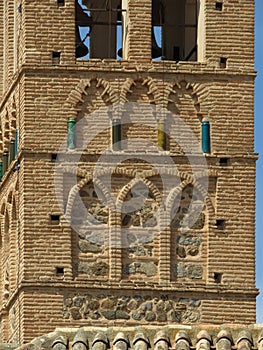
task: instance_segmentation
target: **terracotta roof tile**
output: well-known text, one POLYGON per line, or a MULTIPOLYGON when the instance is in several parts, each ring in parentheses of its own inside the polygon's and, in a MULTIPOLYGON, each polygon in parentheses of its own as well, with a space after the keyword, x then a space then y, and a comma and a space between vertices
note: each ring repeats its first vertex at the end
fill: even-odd
POLYGON ((86 332, 82 329, 80 329, 75 336, 73 340, 72 347, 73 350, 87 350, 88 348, 88 333, 86 332))
POLYGON ((210 325, 189 326, 175 325, 168 325, 160 328, 154 326, 142 327, 111 327, 107 328, 91 327, 85 327, 76 329, 72 328, 64 328, 58 329, 54 332, 34 339, 31 343, 17 348, 20 350, 41 350, 45 349, 60 350, 66 350, 70 349, 77 350, 110 350, 146 350, 150 349, 159 350, 263 350, 263 325, 252 325, 247 327, 235 325, 210 326, 210 325))

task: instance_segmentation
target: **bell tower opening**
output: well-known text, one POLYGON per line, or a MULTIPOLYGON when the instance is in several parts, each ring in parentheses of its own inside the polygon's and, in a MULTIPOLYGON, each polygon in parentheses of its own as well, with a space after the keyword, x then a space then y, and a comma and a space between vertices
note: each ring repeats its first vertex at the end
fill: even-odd
POLYGON ((152 58, 157 59, 179 61, 197 61, 198 22, 200 3, 199 5, 199 0, 152 0, 152 58))
POLYGON ((124 16, 127 11, 122 8, 124 7, 121 0, 75 0, 75 13, 76 35, 76 58, 88 59, 93 58, 106 58, 117 59, 122 57, 122 24, 124 20, 124 16))

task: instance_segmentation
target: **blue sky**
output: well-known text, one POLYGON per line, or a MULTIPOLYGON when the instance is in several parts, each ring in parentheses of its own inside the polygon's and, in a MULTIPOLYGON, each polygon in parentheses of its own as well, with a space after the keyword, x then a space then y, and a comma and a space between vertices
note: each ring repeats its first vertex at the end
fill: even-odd
POLYGON ((258 73, 256 80, 255 97, 255 151, 260 154, 259 160, 257 162, 257 181, 256 224, 256 245, 257 247, 256 252, 257 274, 257 287, 261 290, 261 294, 257 298, 257 323, 263 323, 263 233, 262 235, 263 227, 263 182, 262 184, 263 176, 263 138, 262 134, 263 126, 263 118, 262 120, 263 112, 263 0, 256 0, 256 54, 255 67, 258 73))

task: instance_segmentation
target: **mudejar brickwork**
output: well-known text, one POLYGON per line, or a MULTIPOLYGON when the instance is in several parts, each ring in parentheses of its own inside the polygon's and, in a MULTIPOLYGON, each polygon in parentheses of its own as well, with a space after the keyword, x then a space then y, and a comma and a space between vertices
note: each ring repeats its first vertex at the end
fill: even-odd
POLYGON ((0 202, 0 328, 1 343, 23 344, 58 327, 120 327, 214 324, 230 323, 247 325, 255 322, 255 303, 258 292, 255 286, 255 166, 257 155, 254 151, 254 0, 40 0, 5 0, 0 3, 0 143, 1 165, 0 202), (199 151, 185 151, 185 145, 196 143, 199 151), (191 222, 189 213, 197 213, 195 222, 191 222), (66 151, 61 152, 61 146, 67 140, 66 151))

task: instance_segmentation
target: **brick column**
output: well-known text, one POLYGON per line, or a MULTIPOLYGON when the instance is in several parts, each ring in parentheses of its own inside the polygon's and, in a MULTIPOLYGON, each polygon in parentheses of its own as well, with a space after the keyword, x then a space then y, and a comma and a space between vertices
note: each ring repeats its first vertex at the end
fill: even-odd
POLYGON ((151 0, 142 1, 140 0, 128 0, 127 18, 128 54, 128 59, 131 60, 142 61, 146 61, 151 60, 151 0))
POLYGON ((160 214, 160 246, 159 277, 159 281, 162 285, 170 282, 170 271, 171 265, 170 248, 171 250, 170 241, 171 232, 170 234, 170 228, 167 224, 168 222, 167 218, 168 218, 167 212, 163 209, 160 214))

